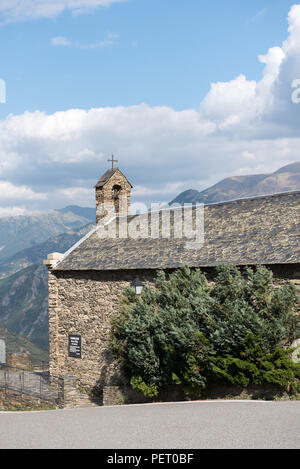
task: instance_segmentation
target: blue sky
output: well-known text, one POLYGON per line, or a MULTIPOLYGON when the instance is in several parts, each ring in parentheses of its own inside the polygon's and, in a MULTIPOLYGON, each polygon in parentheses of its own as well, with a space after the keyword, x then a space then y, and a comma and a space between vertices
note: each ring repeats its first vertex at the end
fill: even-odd
MULTIPOLYGON (((0 190, 2 182, 1 214, 47 209, 72 203, 92 205, 91 186, 107 168, 106 160, 114 151, 127 175, 137 187, 136 200, 156 199, 170 200, 181 191, 192 187, 200 190, 228 175, 272 171, 281 165, 300 159, 296 150, 295 131, 300 108, 286 106, 290 122, 288 129, 278 121, 270 125, 271 94, 281 93, 278 78, 287 77, 286 90, 290 89, 290 80, 298 78, 297 55, 291 45, 283 46, 290 36, 298 41, 299 13, 298 2, 286 0, 216 0, 212 2, 195 0, 76 0, 77 8, 70 8, 70 0, 1 0, 0 5, 0 78, 6 81, 6 103, 0 104, 0 190), (257 114, 263 124, 258 132, 257 114), (272 156, 265 153, 272 143, 272 156), (260 60, 258 56, 266 56, 271 49, 269 58, 260 60), (271 79, 262 80, 267 70, 271 79), (282 150, 282 141, 291 138, 282 150), (24 196, 19 201, 17 187, 24 196), (219 84, 216 89, 212 89, 213 82, 219 84), (248 110, 249 121, 243 113, 248 110), (293 64, 287 71, 286 63, 293 64), (288 24, 294 33, 288 32, 288 24)), ((282 114, 277 106, 272 115, 282 114)))
POLYGON ((7 104, 0 107, 1 118, 10 113, 39 110, 49 113, 76 107, 86 109, 91 107, 129 105, 144 102, 152 106, 163 105, 171 106, 176 109, 197 108, 214 81, 229 81, 240 73, 246 74, 249 79, 257 80, 261 76, 262 65, 257 62, 257 55, 274 45, 280 44, 286 36, 286 18, 289 8, 294 2, 287 0, 256 0, 249 2, 242 0, 217 0, 210 2, 199 0, 128 0, 128 2, 114 4, 107 8, 101 8, 74 17, 69 10, 52 19, 43 19, 5 24, 0 30, 1 78, 5 79, 7 86, 7 104), (53 46, 51 40, 56 37, 64 37, 73 45, 67 46, 53 46), (83 48, 102 43, 103 47, 83 48), (113 34, 112 44, 108 43, 113 34))

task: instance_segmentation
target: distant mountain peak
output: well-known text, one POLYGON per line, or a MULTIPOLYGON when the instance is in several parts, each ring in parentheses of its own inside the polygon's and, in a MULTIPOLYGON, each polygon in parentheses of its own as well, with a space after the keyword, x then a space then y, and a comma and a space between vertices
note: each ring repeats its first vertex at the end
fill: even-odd
POLYGON ((179 194, 169 205, 177 203, 181 204, 188 203, 202 203, 207 204, 230 200, 263 195, 269 195, 281 192, 300 190, 300 161, 285 166, 270 174, 263 174, 239 176, 234 176, 224 179, 205 190, 201 191, 190 189, 179 194))
POLYGON ((70 212, 78 216, 83 217, 93 222, 95 221, 96 213, 95 207, 82 207, 75 205, 70 205, 61 209, 57 209, 55 210, 59 212, 65 214, 70 212))
POLYGON ((95 223, 95 208, 81 207, 75 205, 71 205, 64 208, 41 213, 38 215, 14 216, 7 218, 0 218, 0 238, 1 242, 0 259, 0 263, 9 258, 19 251, 44 242, 48 239, 58 235, 76 230, 90 223, 95 223))

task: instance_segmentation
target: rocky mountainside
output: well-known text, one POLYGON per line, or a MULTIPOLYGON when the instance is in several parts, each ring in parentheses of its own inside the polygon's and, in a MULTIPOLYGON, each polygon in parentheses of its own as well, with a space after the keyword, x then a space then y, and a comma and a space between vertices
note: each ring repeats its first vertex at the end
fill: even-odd
POLYGON ((58 212, 65 214, 70 212, 80 217, 82 217, 91 221, 91 222, 95 222, 96 216, 96 209, 94 208, 86 207, 82 207, 74 205, 70 205, 62 209, 57 209, 58 212))
POLYGON ((80 228, 90 223, 95 223, 95 210, 93 209, 72 206, 59 210, 55 210, 48 212, 30 215, 31 216, 19 216, 0 218, 0 263, 15 255, 18 252, 44 242, 51 238, 64 233, 72 232, 76 229, 80 228))
POLYGON ((54 252, 59 252, 64 253, 82 237, 91 230, 93 226, 91 223, 78 229, 68 231, 68 232, 49 238, 44 242, 18 252, 0 263, 0 279, 11 275, 33 264, 41 262, 46 259, 48 254, 54 252))
POLYGON ((47 269, 41 264, 35 264, 22 270, 7 278, 0 280, 0 322, 11 332, 22 335, 41 348, 47 350, 49 345, 48 332, 48 304, 47 269))
POLYGON ((42 261, 50 252, 65 252, 87 233, 91 229, 93 225, 87 225, 82 228, 51 238, 45 242, 30 248, 24 250, 18 253, 11 258, 0 264, 0 287, 0 322, 11 331, 22 335, 43 349, 48 349, 48 289, 47 282, 48 276, 47 269, 43 266, 42 261))
MULTIPOLYGON (((48 330, 48 304, 47 271, 42 262, 50 252, 65 252, 91 229, 95 220, 95 209, 85 208, 74 206, 69 206, 64 209, 53 211, 37 217, 13 217, 0 219, 0 228, 11 234, 11 240, 6 244, 5 255, 0 261, 0 322, 11 332, 25 337, 38 347, 47 350, 49 345, 48 330), (22 239, 22 232, 23 228, 28 239, 22 239), (53 222, 54 226, 47 231, 47 226, 53 222), (24 249, 17 249, 27 244, 31 246, 24 249), (44 239, 51 232, 56 235, 44 239), (41 237, 37 234, 41 228, 41 237), (56 234, 62 230, 66 232, 56 234), (14 254, 8 256, 9 251, 14 254), (42 242, 38 243, 39 238, 42 242)), ((5 239, 9 239, 8 233, 5 239)))
POLYGON ((200 203, 209 204, 229 200, 247 197, 250 197, 288 191, 300 190, 300 161, 283 167, 271 174, 261 174, 255 175, 230 177, 223 180, 211 187, 203 191, 199 191, 190 189, 178 195, 170 204, 177 203, 181 204, 188 203, 200 203))

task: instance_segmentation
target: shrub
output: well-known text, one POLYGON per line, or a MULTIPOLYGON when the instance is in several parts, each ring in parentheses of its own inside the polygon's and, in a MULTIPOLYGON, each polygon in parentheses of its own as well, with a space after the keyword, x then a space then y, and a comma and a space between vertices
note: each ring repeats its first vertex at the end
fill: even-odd
POLYGON ((297 300, 295 286, 289 285, 276 289, 272 284, 272 272, 265 267, 259 266, 255 270, 249 268, 242 272, 236 267, 226 265, 218 266, 215 284, 211 287, 201 269, 180 268, 168 275, 162 271, 158 272, 153 286, 147 285, 140 296, 136 296, 132 288, 125 289, 120 313, 112 322, 111 347, 116 358, 121 361, 131 386, 148 397, 155 398, 164 387, 172 383, 182 385, 187 396, 199 396, 205 389, 209 381, 220 380, 240 385, 271 383, 287 388, 300 376, 299 367, 290 361, 290 350, 283 350, 299 333, 299 317, 294 313, 297 300))
POLYGON ((212 358, 214 363, 212 379, 218 379, 224 382, 244 387, 246 387, 250 384, 265 386, 266 385, 274 385, 289 391, 293 387, 297 386, 297 382, 300 377, 300 365, 292 362, 290 358, 291 350, 287 349, 277 348, 273 351, 266 354, 258 344, 254 336, 250 334, 247 339, 244 350, 237 356, 233 356, 228 354, 224 356, 219 356, 212 358))

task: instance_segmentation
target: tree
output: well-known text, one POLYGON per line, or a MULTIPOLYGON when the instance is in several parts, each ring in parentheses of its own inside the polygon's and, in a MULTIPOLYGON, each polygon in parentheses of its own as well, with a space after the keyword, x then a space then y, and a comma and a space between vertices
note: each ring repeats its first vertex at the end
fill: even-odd
POLYGON ((299 318, 295 313, 295 308, 297 301, 296 287, 290 283, 279 288, 274 288, 272 271, 263 266, 259 266, 255 269, 247 268, 244 274, 236 267, 223 265, 217 269, 218 273, 214 287, 211 293, 213 300, 213 315, 216 320, 216 327, 210 338, 217 353, 229 353, 238 354, 244 347, 248 335, 252 334, 257 342, 265 353, 272 352, 278 347, 282 347, 291 343, 300 333, 299 318))
POLYGON ((218 267, 214 286, 210 286, 205 275, 199 269, 181 268, 168 274, 159 270, 153 286, 147 285, 138 297, 130 287, 125 290, 120 313, 112 322, 111 346, 115 356, 123 363, 125 372, 133 388, 138 390, 148 397, 156 397, 165 386, 174 383, 182 385, 187 395, 198 396, 204 391, 209 381, 216 379, 238 384, 273 382, 285 384, 296 377, 298 368, 293 366, 287 352, 279 352, 283 346, 288 345, 299 332, 299 317, 294 313, 297 300, 295 286, 289 285, 276 289, 272 283, 272 273, 269 269, 259 266, 255 270, 249 268, 244 271, 230 265, 222 265, 218 267), (280 380, 280 369, 285 378, 280 380))

